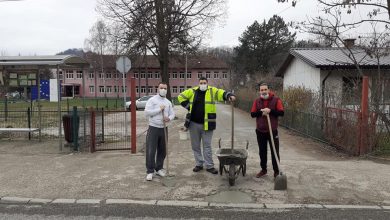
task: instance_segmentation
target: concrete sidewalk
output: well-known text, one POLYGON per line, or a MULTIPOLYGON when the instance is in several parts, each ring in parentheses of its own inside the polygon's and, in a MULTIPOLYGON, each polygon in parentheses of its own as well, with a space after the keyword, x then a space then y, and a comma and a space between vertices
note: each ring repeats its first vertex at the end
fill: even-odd
MULTIPOLYGON (((194 160, 189 140, 185 141, 179 139, 178 131, 184 122, 185 111, 177 106, 178 119, 173 122, 169 129, 170 168, 176 183, 174 187, 163 186, 159 177, 154 178, 152 182, 145 181, 145 158, 141 149, 135 156, 127 152, 73 153, 68 151, 58 152, 58 142, 0 141, 0 197, 14 197, 56 199, 97 199, 172 200, 218 202, 273 204, 317 204, 390 205, 390 167, 389 163, 350 157, 335 151, 331 148, 280 128, 281 148, 281 163, 288 178, 288 191, 273 191, 272 165, 268 161, 269 175, 262 179, 253 178, 259 170, 258 149, 254 129, 255 123, 246 112, 236 110, 235 126, 236 148, 244 147, 245 140, 250 141, 249 156, 247 162, 247 176, 240 176, 233 187, 229 186, 226 176, 213 175, 206 172, 193 173, 194 160)), ((219 105, 217 128, 214 134, 214 153, 218 146, 218 139, 222 138, 223 146, 230 147, 230 106, 219 105)), ((214 160, 216 169, 219 163, 215 156, 214 160)))

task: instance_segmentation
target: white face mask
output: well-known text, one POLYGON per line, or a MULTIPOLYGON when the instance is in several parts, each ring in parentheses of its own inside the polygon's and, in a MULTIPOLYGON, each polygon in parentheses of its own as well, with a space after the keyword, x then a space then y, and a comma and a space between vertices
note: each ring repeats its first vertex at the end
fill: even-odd
POLYGON ((267 93, 262 93, 261 96, 263 99, 268 99, 269 98, 269 94, 267 93))
POLYGON ((165 97, 167 93, 167 90, 165 89, 159 89, 159 95, 163 97, 165 97))
POLYGON ((201 84, 199 87, 201 91, 206 91, 208 86, 206 85, 208 84, 201 84))

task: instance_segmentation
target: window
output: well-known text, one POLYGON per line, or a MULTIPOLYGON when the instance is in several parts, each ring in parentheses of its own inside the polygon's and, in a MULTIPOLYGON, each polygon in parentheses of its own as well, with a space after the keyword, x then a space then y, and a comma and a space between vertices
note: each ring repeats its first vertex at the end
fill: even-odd
POLYGON ((112 74, 110 73, 106 73, 106 77, 107 79, 111 79, 112 78, 112 74))
POLYGON ((184 79, 185 77, 185 73, 184 72, 180 72, 179 77, 180 79, 184 79))
POLYGON ((139 88, 140 87, 136 86, 136 93, 139 93, 139 88))
POLYGON ((69 79, 73 79, 74 77, 73 70, 66 70, 66 78, 69 79))
POLYGON ((146 93, 146 87, 145 86, 141 86, 141 93, 146 93))
POLYGON ((161 73, 157 72, 155 74, 155 79, 160 79, 160 74, 161 73))
POLYGON ((92 79, 94 79, 94 73, 92 72, 89 73, 89 78, 92 79))
POLYGON ((222 75, 223 80, 224 79, 227 79, 228 78, 227 73, 225 70, 222 75))
POLYGON ((114 93, 118 93, 118 86, 114 86, 114 93))
POLYGON ((146 75, 144 72, 141 72, 141 79, 145 79, 146 75))
POLYGON ((149 86, 148 89, 148 93, 153 93, 153 86, 149 86))
POLYGON ((112 87, 111 86, 107 86, 106 88, 106 92, 109 93, 113 92, 112 91, 112 87))
POLYGON ((104 93, 104 86, 99 86, 99 91, 100 93, 104 93))
POLYGON ((192 86, 187 86, 187 89, 192 88, 192 86))
POLYGON ((358 104, 360 101, 360 97, 362 86, 362 78, 358 77, 343 77, 342 99, 344 105, 345 104, 349 105, 354 104, 358 104))
POLYGON ((125 94, 127 91, 127 86, 124 87, 122 86, 121 85, 122 93, 124 92, 125 94))
POLYGON ((77 79, 81 79, 82 77, 83 71, 77 71, 76 76, 77 79))
POLYGON ((218 79, 219 77, 219 73, 218 72, 214 72, 214 79, 218 79))
POLYGON ((202 76, 202 72, 198 72, 198 78, 199 80, 202 76))
POLYGON ((89 91, 90 93, 94 93, 95 91, 95 90, 94 86, 89 86, 89 91))
POLYGON ((389 104, 390 102, 390 78, 386 78, 384 79, 383 80, 383 84, 382 89, 383 87, 383 91, 382 98, 383 96, 383 101, 385 104, 389 104))
POLYGON ((149 79, 153 78, 153 73, 152 72, 148 72, 148 77, 149 79))
POLYGON ((187 79, 191 79, 192 77, 192 76, 191 72, 187 72, 187 79))
POLYGON ((184 86, 180 86, 179 91, 180 93, 184 91, 184 86))
POLYGON ((139 77, 138 73, 134 73, 134 78, 138 79, 137 78, 139 77))
POLYGON ((158 93, 158 86, 155 86, 155 93, 158 93))
POLYGON ((104 75, 101 73, 99 73, 99 78, 102 79, 103 79, 104 75))
POLYGON ((172 93, 177 93, 177 86, 173 86, 172 89, 172 93))
POLYGON ((206 78, 209 79, 211 78, 211 73, 210 72, 206 72, 206 78))
POLYGON ((177 73, 175 72, 172 73, 172 78, 175 79, 177 79, 177 73))

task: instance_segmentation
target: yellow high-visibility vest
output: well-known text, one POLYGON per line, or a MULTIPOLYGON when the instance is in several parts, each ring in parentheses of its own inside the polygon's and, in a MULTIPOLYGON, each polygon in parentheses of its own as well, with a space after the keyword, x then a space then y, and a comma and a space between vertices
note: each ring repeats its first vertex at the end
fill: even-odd
MULTIPOLYGON (((216 101, 224 101, 224 98, 225 90, 216 88, 217 87, 208 86, 208 88, 205 95, 205 105, 204 126, 204 130, 214 130, 216 127, 216 101)), ((189 111, 192 112, 192 108, 194 100, 195 95, 195 91, 199 89, 198 85, 197 87, 192 88, 184 91, 178 96, 178 101, 181 103, 185 101, 189 101, 189 111)))

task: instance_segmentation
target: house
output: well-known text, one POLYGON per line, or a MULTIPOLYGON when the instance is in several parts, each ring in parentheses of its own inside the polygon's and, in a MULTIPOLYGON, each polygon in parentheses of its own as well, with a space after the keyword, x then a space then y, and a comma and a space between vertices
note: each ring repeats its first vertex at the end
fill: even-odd
MULTIPOLYGON (((132 67, 129 72, 125 75, 125 87, 123 87, 123 80, 122 75, 116 69, 116 60, 119 56, 111 55, 105 55, 101 56, 91 52, 85 54, 85 58, 90 64, 90 68, 63 68, 59 70, 59 76, 61 80, 63 97, 81 97, 85 94, 85 97, 107 97, 111 98, 122 97, 125 91, 126 96, 130 96, 128 86, 132 77, 136 78, 136 92, 138 97, 150 94, 157 94, 158 83, 161 81, 160 68, 159 63, 156 57, 151 55, 137 57, 132 59, 132 67)), ((207 56, 192 56, 187 58, 187 66, 184 58, 173 57, 170 59, 169 68, 170 87, 172 96, 175 97, 184 90, 198 85, 198 79, 202 76, 209 78, 209 84, 218 87, 227 88, 230 83, 230 73, 228 65, 218 58, 207 56)))
POLYGON ((346 48, 293 48, 278 70, 275 76, 283 77, 283 90, 292 87, 303 87, 321 95, 330 94, 339 101, 333 105, 350 105, 357 104, 360 99, 359 89, 362 76, 357 69, 353 61, 352 56, 357 61, 363 74, 369 77, 371 94, 373 90, 377 88, 379 100, 382 104, 387 105, 387 110, 390 103, 390 55, 383 56, 378 60, 373 57, 368 56, 364 50, 353 46, 346 48), (378 78, 378 71, 380 68, 380 78, 378 78), (354 95, 357 98, 349 98, 354 95))

